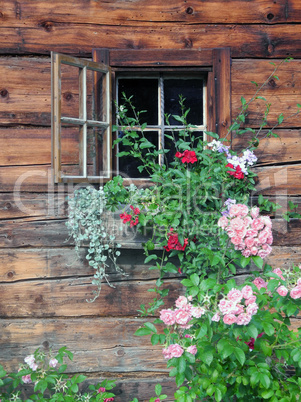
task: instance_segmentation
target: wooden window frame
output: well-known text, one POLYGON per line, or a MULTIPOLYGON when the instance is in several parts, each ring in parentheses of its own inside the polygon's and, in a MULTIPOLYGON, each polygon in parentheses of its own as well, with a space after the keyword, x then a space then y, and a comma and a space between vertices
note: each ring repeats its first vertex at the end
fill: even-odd
MULTIPOLYGON (((55 183, 67 182, 78 183, 88 182, 91 183, 110 180, 112 176, 112 133, 111 84, 111 71, 110 67, 102 63, 97 63, 84 59, 80 59, 70 56, 54 52, 51 52, 51 62, 52 68, 51 73, 52 85, 51 83, 52 93, 51 99, 52 109, 52 119, 51 123, 52 127, 52 165, 55 183), (61 64, 69 65, 79 69, 79 105, 78 118, 68 117, 62 115, 61 100, 61 64), (62 124, 69 124, 79 127, 79 175, 64 175, 62 172, 61 149, 61 132, 62 124), (88 176, 87 137, 87 128, 100 128, 104 130, 102 149, 102 159, 101 163, 102 171, 102 175, 92 176, 88 176), (97 93, 96 99, 99 103, 101 95, 104 100, 104 120, 89 120, 87 113, 87 70, 93 70, 93 81, 94 93, 98 92, 98 83, 102 76, 104 79, 103 94, 97 93)), ((95 159, 95 169, 99 172, 99 159, 95 159)))
MULTIPOLYGON (((206 105, 207 119, 207 127, 206 131, 217 133, 222 139, 227 135, 231 122, 231 52, 229 47, 222 48, 202 49, 200 50, 190 49, 116 49, 96 48, 92 50, 92 57, 95 62, 110 65, 112 72, 112 87, 115 88, 116 82, 116 73, 131 72, 157 72, 159 71, 166 72, 170 71, 175 72, 207 72, 207 100, 206 105)), ((133 179, 129 181, 135 184, 147 184, 147 180, 141 181, 141 179, 133 179)), ((116 168, 116 155, 113 166, 116 168)), ((206 137, 210 142, 210 135, 206 137)))

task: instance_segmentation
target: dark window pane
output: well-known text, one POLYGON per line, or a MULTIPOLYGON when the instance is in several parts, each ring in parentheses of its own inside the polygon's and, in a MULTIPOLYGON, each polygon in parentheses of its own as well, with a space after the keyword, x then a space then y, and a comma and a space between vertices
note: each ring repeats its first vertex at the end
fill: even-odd
MULTIPOLYGON (((148 171, 144 170, 140 173, 137 166, 143 165, 141 160, 133 157, 133 156, 128 155, 126 156, 119 157, 119 173, 125 177, 138 178, 144 178, 149 177, 148 171)), ((158 132, 153 131, 144 132, 144 135, 148 141, 155 145, 156 148, 151 148, 158 150, 159 143, 158 140, 158 132)), ((121 143, 119 143, 119 152, 127 151, 131 150, 129 146, 125 146, 121 143)), ((148 149, 142 149, 141 152, 144 156, 148 153, 148 149)), ((118 138, 122 138, 124 132, 120 131, 118 133, 118 138)))
MULTIPOLYGON (((165 141, 164 147, 165 149, 169 149, 169 152, 164 155, 166 155, 164 163, 169 165, 169 164, 175 160, 175 154, 177 150, 175 146, 175 142, 178 141, 179 137, 179 132, 174 130, 173 133, 168 131, 165 134, 164 142, 165 141)), ((192 131, 191 134, 192 145, 192 149, 196 146, 199 140, 199 139, 203 140, 203 132, 199 131, 192 131)), ((190 141, 189 137, 186 137, 188 142, 189 141, 190 141)), ((184 149, 178 151, 184 152, 184 149)))
MULTIPOLYGON (((145 110, 146 112, 141 114, 140 123, 146 123, 149 125, 158 125, 158 79, 144 79, 140 78, 138 79, 119 79, 118 84, 118 104, 121 105, 125 103, 122 97, 122 92, 125 92, 127 98, 133 95, 132 103, 135 107, 137 111, 145 110)), ((127 105, 128 113, 128 117, 134 117, 134 115, 127 105)))
MULTIPOLYGON (((165 113, 173 115, 181 115, 181 109, 179 103, 179 95, 181 95, 186 99, 184 103, 186 109, 190 109, 187 119, 188 123, 196 125, 203 125, 203 79, 164 79, 164 103, 165 113)), ((171 117, 169 123, 172 125, 180 125, 177 121, 171 117)))

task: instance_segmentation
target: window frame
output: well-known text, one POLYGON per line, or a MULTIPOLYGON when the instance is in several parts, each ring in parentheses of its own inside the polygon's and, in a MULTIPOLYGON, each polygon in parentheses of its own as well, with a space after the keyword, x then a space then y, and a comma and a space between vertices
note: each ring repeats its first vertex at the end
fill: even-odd
MULTIPOLYGON (((91 183, 110 180, 112 177, 112 130, 111 70, 108 65, 74 57, 55 52, 51 52, 51 113, 52 165, 54 180, 55 183, 80 183, 87 182, 91 183), (61 83, 61 68, 62 64, 68 65, 78 68, 79 72, 79 105, 78 118, 63 116, 61 101, 62 96, 61 83), (79 142, 79 175, 66 175, 62 173, 61 148, 61 133, 63 124, 68 124, 80 127, 79 142), (102 169, 103 175, 88 175, 88 158, 87 154, 88 144, 88 139, 87 132, 88 128, 102 128, 106 134, 103 136, 102 163, 102 169), (87 70, 93 70, 93 88, 97 95, 93 97, 94 102, 99 102, 101 95, 105 101, 104 112, 104 120, 89 120, 87 112, 87 70), (97 93, 98 83, 100 76, 104 76, 104 86, 102 94, 97 93)), ((99 162, 96 157, 94 162, 97 170, 99 170, 99 162)), ((96 110, 98 110, 98 104, 96 104, 96 110)))
MULTIPOLYGON (((118 49, 96 48, 92 50, 92 57, 93 61, 107 64, 111 67, 112 75, 112 87, 113 93, 116 93, 116 74, 129 73, 158 72, 189 73, 189 71, 194 73, 201 72, 207 73, 207 83, 206 118, 207 126, 206 131, 217 133, 222 138, 228 134, 228 130, 231 124, 231 51, 229 47, 222 48, 200 49, 118 49)), ((149 179, 124 179, 125 185, 127 182, 139 185, 148 185, 149 179)), ((115 152, 113 163, 113 169, 117 170, 117 159, 115 152)), ((207 134, 207 140, 210 141, 211 137, 207 134)), ((112 133, 114 141, 115 133, 112 133)))

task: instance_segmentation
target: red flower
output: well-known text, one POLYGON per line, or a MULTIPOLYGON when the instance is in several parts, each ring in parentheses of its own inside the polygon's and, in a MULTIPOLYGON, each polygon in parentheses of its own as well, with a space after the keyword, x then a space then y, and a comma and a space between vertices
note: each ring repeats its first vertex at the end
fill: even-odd
MULTIPOLYGON (((232 171, 230 170, 226 172, 228 173, 232 176, 233 176, 238 179, 242 179, 244 178, 244 174, 241 169, 239 165, 235 168, 235 171, 232 171)), ((230 163, 229 163, 225 166, 230 168, 233 169, 234 169, 234 166, 230 163)))
POLYGON ((180 158, 182 158, 182 163, 193 163, 197 162, 197 158, 195 152, 196 151, 192 151, 186 150, 182 153, 178 152, 176 152, 175 157, 180 158))
POLYGON ((130 222, 130 227, 136 226, 139 222, 139 219, 137 215, 141 214, 139 208, 134 208, 131 204, 130 208, 133 212, 133 215, 125 213, 120 214, 120 218, 122 219, 124 224, 128 222, 130 222))
POLYGON ((123 223, 127 223, 127 222, 131 221, 132 216, 129 214, 124 213, 120 214, 120 217, 123 221, 123 223))
POLYGON ((188 238, 184 239, 184 243, 182 246, 180 242, 179 243, 178 235, 177 233, 173 233, 173 228, 171 228, 169 233, 168 234, 168 242, 167 246, 164 246, 165 250, 169 252, 171 250, 173 250, 184 251, 188 243, 188 238))
POLYGON ((249 342, 245 342, 249 347, 249 349, 254 350, 254 346, 255 340, 254 338, 250 338, 250 341, 249 342))

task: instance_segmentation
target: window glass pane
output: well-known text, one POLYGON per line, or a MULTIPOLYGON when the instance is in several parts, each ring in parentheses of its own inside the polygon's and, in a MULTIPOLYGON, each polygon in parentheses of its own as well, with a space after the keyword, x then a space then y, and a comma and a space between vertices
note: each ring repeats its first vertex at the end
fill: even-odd
MULTIPOLYGON (((165 113, 173 115, 181 115, 181 109, 179 103, 179 95, 182 95, 186 99, 184 103, 186 109, 190 109, 187 119, 188 123, 196 125, 203 125, 203 79, 187 79, 173 78, 173 79, 164 79, 164 105, 165 113)), ((172 125, 179 125, 179 123, 171 117, 169 123, 172 125)))
POLYGON ((81 154, 80 143, 80 138, 82 127, 80 126, 75 126, 67 125, 61 127, 61 173, 66 176, 77 176, 81 175, 82 168, 80 165, 81 154))
POLYGON ((69 117, 78 118, 79 116, 79 69, 80 68, 64 64, 61 64, 61 115, 65 117, 69 117))
POLYGON ((103 175, 104 170, 107 170, 108 157, 107 153, 102 152, 104 147, 106 149, 108 140, 107 135, 107 129, 96 127, 88 127, 87 132, 87 168, 88 176, 96 176, 103 175))
MULTIPOLYGON (((179 131, 173 130, 173 132, 169 131, 166 132, 164 138, 165 144, 164 148, 170 150, 166 155, 164 163, 169 165, 169 164, 175 160, 175 154, 177 150, 175 146, 175 142, 178 141, 179 137, 179 131), (168 138, 171 137, 173 138, 168 138)), ((203 140, 203 132, 199 131, 193 131, 192 133, 191 131, 192 148, 194 148, 197 144, 199 140, 199 139, 203 140)), ((180 150, 178 151, 182 152, 185 150, 180 150)))
MULTIPOLYGON (((125 156, 119 157, 119 173, 125 177, 138 178, 144 178, 149 177, 148 171, 144 170, 140 173, 137 167, 143 164, 141 160, 128 155, 129 156, 125 156)), ((143 133, 148 141, 155 145, 157 150, 159 145, 158 138, 158 132, 154 131, 148 131, 143 133)), ((129 151, 130 146, 125 146, 119 143, 119 152, 129 151)), ((148 154, 148 149, 141 150, 143 155, 148 154)), ((118 137, 122 137, 123 133, 122 131, 118 131, 118 137)))
MULTIPOLYGON (((122 78, 118 80, 118 104, 123 106, 124 102, 122 98, 122 92, 126 92, 125 93, 128 98, 133 95, 132 102, 138 112, 139 111, 146 110, 146 112, 141 114, 140 123, 146 123, 149 125, 158 125, 158 80, 156 79, 133 78, 133 79, 122 78)), ((134 115, 127 105, 128 113, 128 117, 134 117, 134 115)))

